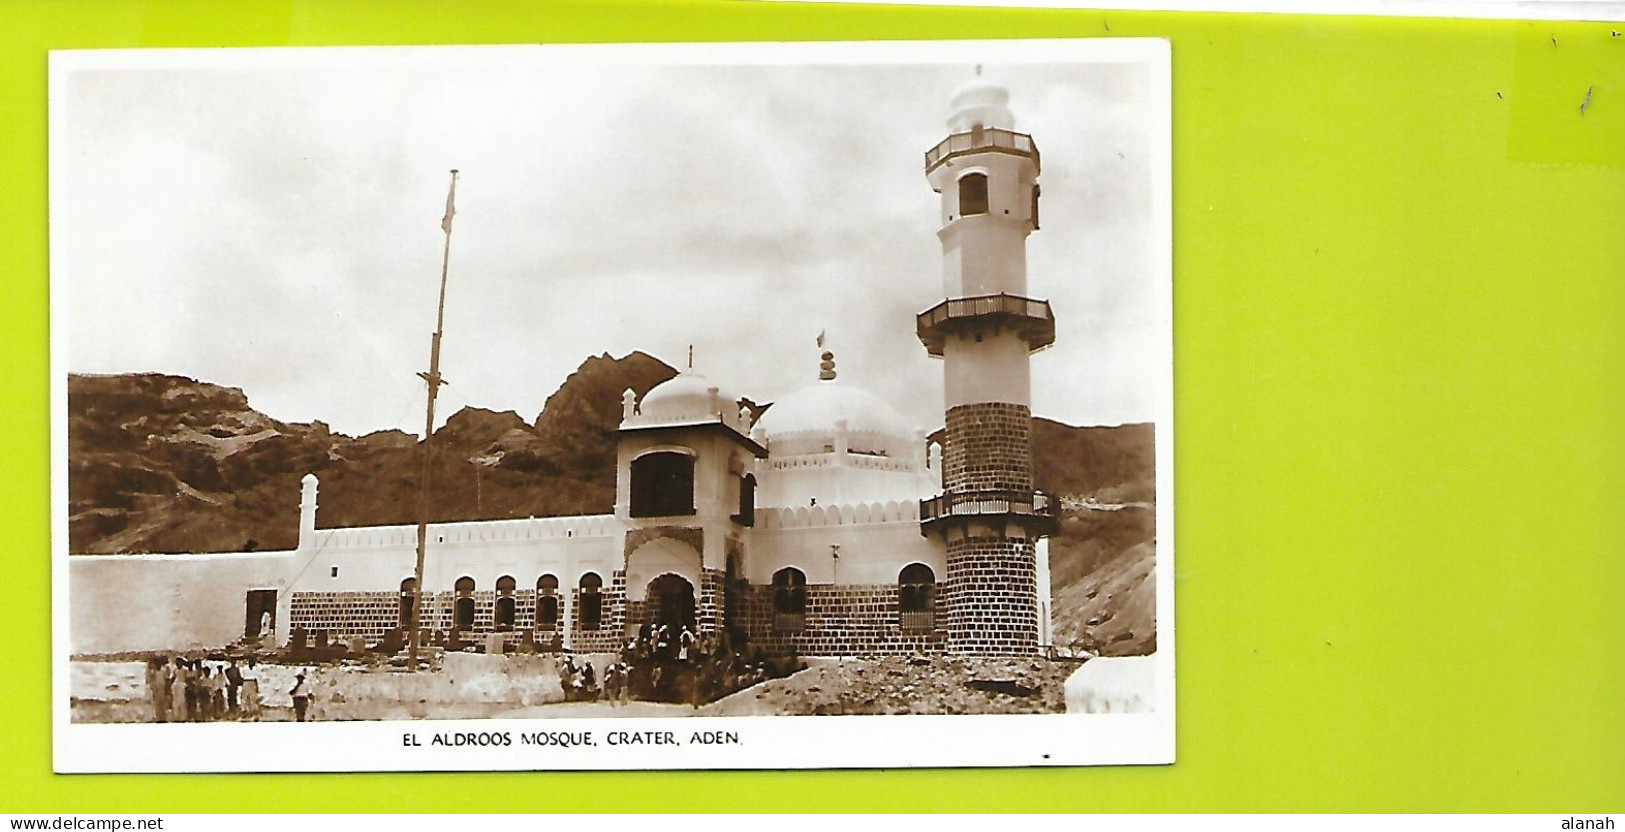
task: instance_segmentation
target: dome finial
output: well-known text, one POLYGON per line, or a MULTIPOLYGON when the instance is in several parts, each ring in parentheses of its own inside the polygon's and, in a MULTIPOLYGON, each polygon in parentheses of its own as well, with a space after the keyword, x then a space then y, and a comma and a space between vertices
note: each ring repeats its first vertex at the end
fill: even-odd
POLYGON ((818 348, 823 351, 821 357, 819 379, 823 381, 830 381, 836 378, 834 358, 833 353, 824 349, 826 340, 826 332, 821 330, 816 340, 818 348))

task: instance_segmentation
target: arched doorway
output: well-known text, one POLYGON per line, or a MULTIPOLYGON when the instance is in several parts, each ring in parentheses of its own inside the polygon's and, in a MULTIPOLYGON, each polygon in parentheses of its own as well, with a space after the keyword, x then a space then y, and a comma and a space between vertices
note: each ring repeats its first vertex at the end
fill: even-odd
POLYGON ((412 616, 417 592, 417 583, 415 578, 409 576, 400 583, 398 607, 399 627, 403 629, 410 629, 413 622, 412 616))
POLYGON ((936 586, 934 572, 926 564, 912 563, 902 569, 899 576, 899 602, 900 626, 904 632, 927 633, 935 629, 936 600, 936 586))
POLYGON ((695 594, 693 585, 684 577, 669 572, 657 577, 648 584, 646 593, 645 620, 652 625, 665 624, 672 633, 678 633, 686 626, 691 632, 697 632, 695 594))
POLYGON ((475 582, 473 578, 468 576, 463 576, 456 581, 454 587, 455 592, 453 626, 456 629, 465 631, 473 628, 475 621, 476 603, 473 595, 475 588, 475 582))

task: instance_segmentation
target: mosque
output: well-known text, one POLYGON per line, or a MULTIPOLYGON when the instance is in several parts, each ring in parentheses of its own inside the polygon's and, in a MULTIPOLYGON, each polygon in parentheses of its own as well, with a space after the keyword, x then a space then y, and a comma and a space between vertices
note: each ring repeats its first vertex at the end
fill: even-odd
POLYGON ((1040 156, 1031 136, 1016 132, 1005 89, 979 76, 953 95, 947 136, 924 154, 924 175, 940 200, 944 296, 916 316, 916 335, 946 373, 944 427, 929 435, 913 428, 884 400, 841 379, 828 350, 806 386, 757 413, 734 391, 689 369, 639 396, 626 390, 618 434, 616 502, 612 514, 430 524, 421 592, 415 582, 417 526, 318 528, 319 483, 312 474, 303 479, 298 548, 286 552, 70 559, 75 652, 89 652, 101 634, 89 608, 134 574, 139 562, 166 563, 175 601, 166 621, 124 622, 122 650, 144 638, 205 641, 224 618, 233 637, 263 638, 270 627, 280 645, 297 629, 337 639, 377 640, 408 626, 417 603, 421 632, 557 644, 576 652, 610 651, 643 623, 685 625, 704 635, 728 629, 771 651, 816 655, 923 653, 1014 655, 1038 653, 1051 640, 1046 536, 1056 528, 1055 506, 1034 490, 1030 440, 1030 354, 1054 343, 1054 318, 1048 302, 1027 296, 1025 239, 1039 227, 1040 156))

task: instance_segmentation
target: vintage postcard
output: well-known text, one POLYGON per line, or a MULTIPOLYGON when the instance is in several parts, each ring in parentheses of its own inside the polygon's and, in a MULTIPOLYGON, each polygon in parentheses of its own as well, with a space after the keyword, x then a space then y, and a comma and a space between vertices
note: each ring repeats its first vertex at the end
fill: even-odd
POLYGON ((1174 760, 1169 49, 1154 39, 1006 41, 107 51, 52 54, 50 96, 55 764, 66 772, 469 770, 1165 764, 1174 760))

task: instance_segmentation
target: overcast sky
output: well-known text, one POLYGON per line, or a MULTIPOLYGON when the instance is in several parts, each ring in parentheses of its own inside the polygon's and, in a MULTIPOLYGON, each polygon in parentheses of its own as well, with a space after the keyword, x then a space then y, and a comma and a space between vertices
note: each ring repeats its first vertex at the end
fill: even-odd
MULTIPOLYGON (((1044 228, 1028 239, 1030 295, 1051 299, 1058 321, 1056 345, 1033 358, 1034 413, 1080 425, 1152 420, 1167 317, 1163 243, 1154 240, 1154 113, 1167 102, 1145 63, 1020 63, 1007 45, 948 52, 964 61, 897 65, 880 44, 863 64, 695 65, 659 65, 660 52, 492 49, 280 50, 274 60, 237 53, 117 53, 52 79, 52 284, 61 359, 72 373, 168 372, 244 389, 254 407, 284 421, 324 420, 343 433, 422 428, 423 389, 444 240, 439 228, 450 167, 462 170, 452 244, 439 422, 466 403, 536 417, 548 395, 589 355, 644 350, 680 368, 692 343, 696 369, 735 394, 767 402, 817 379, 816 335, 826 330, 843 380, 884 395, 921 428, 941 425, 942 370, 914 338, 913 315, 943 298, 936 200, 923 175, 922 154, 944 136, 950 94, 985 61, 987 76, 1009 87, 1018 129, 1032 134, 1043 155, 1044 228)), ((774 60, 795 62, 802 53, 783 45, 774 60)))

